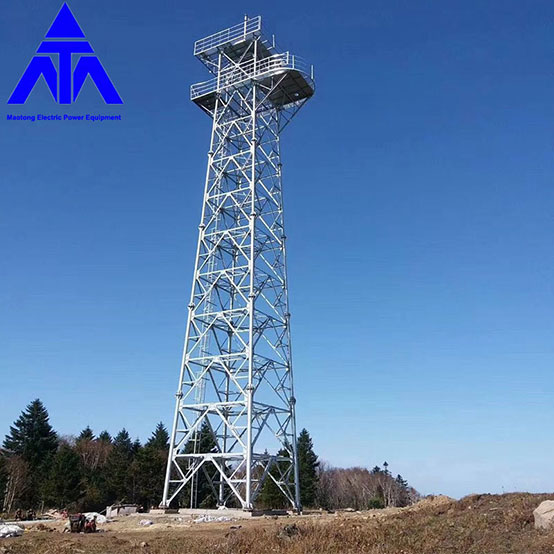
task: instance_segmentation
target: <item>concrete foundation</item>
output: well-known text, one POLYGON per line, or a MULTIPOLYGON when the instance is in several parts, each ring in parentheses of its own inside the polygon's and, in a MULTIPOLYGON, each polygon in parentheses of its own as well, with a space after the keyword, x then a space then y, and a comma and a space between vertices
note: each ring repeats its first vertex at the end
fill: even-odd
POLYGON ((204 515, 208 515, 212 517, 228 517, 234 519, 247 519, 252 517, 267 516, 282 516, 295 515, 285 510, 255 510, 251 512, 236 508, 222 509, 192 509, 188 508, 172 509, 167 510, 159 508, 149 510, 148 514, 131 514, 134 516, 139 516, 143 517, 146 515, 152 516, 173 515, 184 515, 193 518, 199 517, 204 515))
POLYGON ((195 516, 198 517, 204 515, 208 515, 214 517, 227 517, 235 519, 244 519, 251 518, 254 514, 252 512, 244 511, 240 509, 200 509, 181 508, 177 511, 181 515, 195 516))

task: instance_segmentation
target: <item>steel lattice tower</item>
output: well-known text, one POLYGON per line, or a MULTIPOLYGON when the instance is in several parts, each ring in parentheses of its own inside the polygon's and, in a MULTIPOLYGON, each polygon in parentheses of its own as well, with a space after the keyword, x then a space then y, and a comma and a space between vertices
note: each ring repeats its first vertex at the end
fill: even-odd
POLYGON ((197 507, 198 479, 208 484, 220 507, 238 501, 243 509, 250 511, 266 477, 272 479, 295 509, 300 510, 296 448, 295 407, 291 360, 290 319, 288 301, 280 151, 280 133, 314 92, 313 69, 291 53, 278 51, 274 40, 263 35, 260 16, 195 42, 194 53, 213 75, 213 79, 191 86, 191 99, 213 119, 212 133, 192 290, 162 504, 166 508, 181 492, 190 495, 190 507, 197 507), (208 432, 209 452, 202 437, 208 432))

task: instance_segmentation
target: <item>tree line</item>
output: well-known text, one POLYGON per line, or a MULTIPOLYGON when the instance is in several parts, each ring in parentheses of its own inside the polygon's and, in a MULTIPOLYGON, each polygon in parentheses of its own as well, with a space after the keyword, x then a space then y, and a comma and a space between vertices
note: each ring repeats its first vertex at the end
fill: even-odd
POLYGON ((357 510, 391 507, 403 507, 415 503, 420 497, 419 493, 400 475, 394 477, 389 470, 387 462, 384 462, 383 467, 376 466, 371 470, 359 467, 347 468, 334 468, 320 463, 318 474, 318 484, 316 494, 316 501, 318 506, 328 509, 344 509, 351 508, 357 510))
MULTIPOLYGON (((71 511, 102 511, 107 505, 124 502, 141 505, 146 509, 159 505, 163 487, 169 447, 169 435, 163 423, 158 423, 148 440, 143 444, 137 439, 133 441, 125 428, 112 437, 106 430, 96 434, 88 426, 76 437, 59 435, 50 425, 48 411, 38 398, 30 403, 11 427, 0 450, 0 506, 4 513, 30 508, 41 511, 47 508, 67 509, 71 511)), ((329 467, 318 460, 309 432, 304 429, 299 435, 297 443, 302 506, 328 509, 345 508, 363 509, 393 505, 405 505, 413 501, 415 493, 401 477, 393 478, 386 466, 383 470, 376 468, 370 472, 360 468, 342 469, 329 467)), ((285 508, 284 498, 271 479, 267 479, 258 499, 258 506, 262 508, 285 508)), ((215 507, 216 501, 209 486, 200 479, 196 487, 198 508, 215 507)), ((208 425, 200 430, 200 440, 207 448, 214 439, 208 425)), ((180 502, 186 507, 190 501, 184 494, 180 502)))
POLYGON ((159 423, 144 446, 137 440, 133 440, 124 428, 113 437, 105 430, 96 436, 88 426, 76 437, 59 436, 50 425, 48 413, 41 401, 37 399, 30 403, 10 428, 10 433, 5 437, 0 458, 0 504, 6 513, 18 508, 32 508, 40 510, 46 507, 67 508, 77 511, 100 511, 110 504, 118 502, 128 502, 149 506, 159 502, 169 444, 169 436, 163 424, 159 423))

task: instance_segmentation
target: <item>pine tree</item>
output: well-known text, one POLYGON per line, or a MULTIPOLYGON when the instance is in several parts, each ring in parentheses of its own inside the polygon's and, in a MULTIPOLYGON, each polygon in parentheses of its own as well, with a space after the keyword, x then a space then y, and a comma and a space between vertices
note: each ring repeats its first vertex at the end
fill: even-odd
POLYGON ((10 428, 10 432, 5 438, 3 445, 9 457, 17 456, 27 464, 29 477, 27 482, 25 495, 21 499, 24 504, 31 506, 36 505, 41 497, 47 476, 58 445, 58 438, 50 424, 48 412, 40 400, 36 399, 29 404, 10 428))
POLYGON ((399 474, 398 474, 395 480, 398 485, 403 488, 407 488, 408 486, 408 482, 402 478, 403 477, 399 474))
POLYGON ((113 440, 114 449, 118 450, 119 452, 127 454, 132 456, 133 447, 133 443, 130 438, 129 434, 124 427, 115 437, 113 440))
MULTIPOLYGON (((211 464, 204 464, 193 478, 194 484, 194 494, 192 500, 192 507, 197 508, 216 508, 217 500, 206 474, 207 471, 210 476, 215 476, 216 472, 215 467, 211 464)), ((195 452, 216 452, 217 443, 212 430, 208 422, 204 420, 201 426, 198 438, 198 447, 195 452)), ((191 506, 191 490, 188 484, 181 495, 180 504, 187 506, 191 506)), ((185 448, 186 453, 195 453, 194 440, 189 440, 185 448)))
POLYGON ((10 428, 10 432, 5 438, 3 446, 8 453, 20 455, 29 465, 33 471, 49 462, 56 451, 58 443, 57 436, 49 422, 48 412, 40 400, 36 399, 29 404, 10 428))
POLYGON ((112 438, 108 431, 104 430, 99 434, 98 439, 103 442, 107 443, 111 443, 112 442, 112 438))
POLYGON ((153 447, 158 449, 165 450, 169 448, 169 435, 167 430, 163 423, 159 422, 156 427, 151 437, 147 441, 145 446, 149 447, 153 447))
POLYGON ((307 430, 303 429, 300 434, 297 441, 298 462, 301 504, 305 507, 315 505, 318 479, 318 470, 319 463, 317 455, 314 453, 312 440, 307 430))
POLYGON ((113 447, 109 455, 103 472, 105 478, 104 485, 105 489, 104 494, 111 502, 124 501, 130 502, 134 500, 134 487, 132 471, 133 453, 133 444, 127 431, 123 428, 116 436, 113 441, 113 447))
POLYGON ((401 507, 406 506, 410 503, 408 487, 408 483, 399 473, 395 479, 396 487, 396 497, 395 506, 401 507))
POLYGON ((82 494, 82 481, 83 475, 80 457, 75 450, 68 445, 64 443, 59 448, 53 459, 49 474, 44 487, 46 502, 54 506, 67 507, 76 502, 82 494))
MULTIPOLYGON (((217 500, 206 474, 207 471, 213 479, 216 472, 215 468, 210 464, 204 464, 204 470, 201 469, 197 474, 196 493, 196 503, 199 508, 216 508, 217 500)), ((200 452, 215 452, 217 445, 212 429, 206 420, 201 426, 200 435, 200 452)))
POLYGON ((94 440, 94 434, 92 430, 88 425, 86 428, 82 430, 77 439, 77 441, 90 440, 94 440))
POLYGON ((159 423, 144 447, 140 449, 136 456, 133 469, 136 480, 137 490, 137 496, 141 504, 146 507, 155 506, 160 502, 162 496, 169 446, 169 436, 165 427, 162 423, 159 423))
MULTIPOLYGON (((264 509, 283 509, 289 507, 289 502, 279 487, 271 477, 274 476, 278 481, 280 477, 279 464, 285 464, 285 462, 275 462, 270 469, 258 497, 258 501, 264 509)), ((287 449, 283 448, 278 453, 279 456, 284 456, 288 457, 289 453, 287 449)), ((283 472, 285 469, 283 466, 283 472)))
POLYGON ((140 440, 137 438, 133 441, 131 450, 133 455, 134 456, 139 452, 142 447, 140 440))

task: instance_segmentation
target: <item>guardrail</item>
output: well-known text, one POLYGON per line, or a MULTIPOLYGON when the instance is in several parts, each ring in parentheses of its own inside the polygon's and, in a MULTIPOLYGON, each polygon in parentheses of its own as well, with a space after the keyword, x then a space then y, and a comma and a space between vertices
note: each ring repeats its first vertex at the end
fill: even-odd
POLYGON ((225 69, 221 72, 219 76, 208 81, 191 85, 191 100, 238 84, 249 79, 258 78, 287 69, 292 70, 296 70, 304 74, 313 80, 313 66, 308 65, 303 59, 288 52, 253 61, 255 60, 249 60, 239 65, 232 66, 225 69))
POLYGON ((261 31, 261 16, 257 16, 253 18, 247 19, 244 22, 196 41, 194 44, 194 55, 198 55, 202 53, 213 49, 223 44, 228 43, 237 42, 245 39, 247 35, 261 31))

